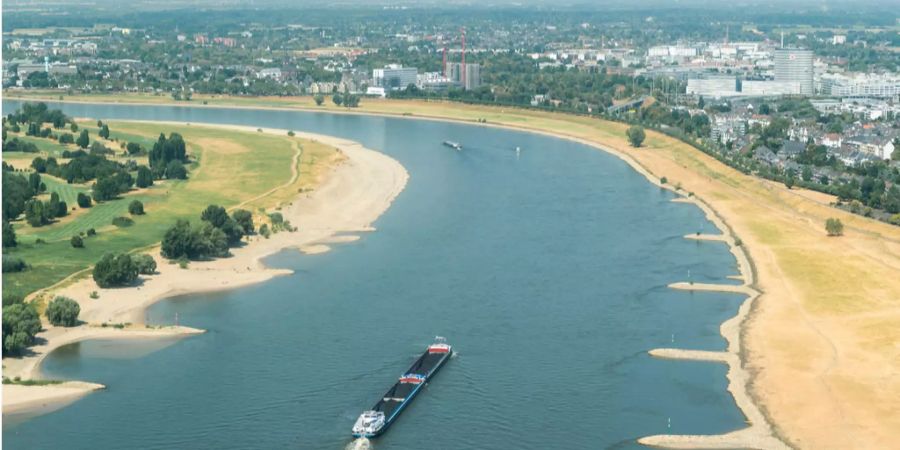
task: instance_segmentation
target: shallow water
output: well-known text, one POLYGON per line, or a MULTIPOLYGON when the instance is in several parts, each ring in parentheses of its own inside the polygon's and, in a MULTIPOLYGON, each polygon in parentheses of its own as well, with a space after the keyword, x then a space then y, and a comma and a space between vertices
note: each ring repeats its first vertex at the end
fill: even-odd
MULTIPOLYGON (((348 432, 358 413, 371 406, 436 335, 445 335, 458 353, 384 436, 370 442, 373 449, 637 448, 636 437, 661 433, 718 433, 743 427, 743 418, 726 390, 725 365, 652 359, 646 350, 664 345, 717 351, 726 348, 718 329, 722 321, 734 315, 743 297, 724 293, 693 293, 669 290, 665 285, 677 281, 732 283, 737 264, 723 243, 684 240, 685 233, 717 231, 694 205, 671 203, 672 194, 653 186, 619 159, 577 143, 527 133, 458 124, 388 118, 299 112, 60 104, 70 116, 228 123, 309 131, 351 138, 398 159, 411 174, 407 188, 376 225, 378 231, 321 255, 305 256, 291 249, 268 258, 269 265, 294 269, 296 274, 234 291, 181 297, 160 302, 147 312, 152 323, 171 323, 176 312, 182 324, 208 329, 209 333, 157 347, 130 341, 87 341, 55 351, 43 366, 48 377, 90 380, 110 387, 64 409, 4 428, 2 437, 7 448, 345 448, 353 444, 348 432), (463 143, 462 153, 440 145, 448 139, 463 143)), ((15 102, 4 101, 4 111, 15 109, 15 102)))

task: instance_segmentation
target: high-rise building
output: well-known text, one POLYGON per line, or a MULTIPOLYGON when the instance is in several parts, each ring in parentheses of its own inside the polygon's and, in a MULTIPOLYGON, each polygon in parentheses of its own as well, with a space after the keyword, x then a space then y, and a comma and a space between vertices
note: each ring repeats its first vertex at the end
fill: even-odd
POLYGON ((451 82, 457 83, 465 89, 468 90, 476 89, 481 86, 480 66, 479 64, 469 63, 465 64, 465 77, 462 73, 462 63, 447 63, 447 76, 451 82))
POLYGON ((375 87, 381 87, 387 90, 405 90, 411 84, 415 85, 417 82, 418 69, 414 67, 403 67, 399 65, 394 64, 383 67, 383 69, 373 69, 373 83, 375 87))
POLYGON ((793 83, 799 84, 799 95, 814 95, 813 70, 813 53, 811 50, 791 49, 776 49, 774 57, 774 73, 776 82, 793 83))

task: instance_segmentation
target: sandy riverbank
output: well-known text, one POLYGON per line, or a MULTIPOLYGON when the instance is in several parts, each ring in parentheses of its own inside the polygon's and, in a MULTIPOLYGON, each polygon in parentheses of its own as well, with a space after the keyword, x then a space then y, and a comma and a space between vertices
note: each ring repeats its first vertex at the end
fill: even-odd
MULTIPOLYGON (((307 253, 320 253, 328 249, 327 244, 353 241, 356 236, 345 234, 373 231, 372 224, 389 206, 404 188, 408 179, 407 171, 395 160, 385 155, 363 147, 358 143, 334 137, 298 132, 297 137, 316 141, 338 148, 347 158, 314 191, 299 194, 297 199, 280 211, 299 231, 274 233, 269 239, 254 235, 246 245, 232 250, 232 256, 211 261, 192 262, 186 270, 162 260, 156 251, 152 252, 158 263, 158 273, 152 276, 142 276, 140 286, 112 289, 100 289, 89 277, 50 291, 55 295, 65 295, 78 301, 81 306, 80 320, 93 324, 69 329, 50 327, 37 335, 43 343, 34 347, 29 357, 3 359, 5 377, 28 379, 40 377, 39 366, 44 357, 56 348, 80 340, 100 338, 141 337, 147 338, 189 334, 200 331, 179 327, 156 329, 140 328, 120 330, 95 326, 102 323, 143 325, 145 308, 162 299, 178 295, 229 289, 261 282, 291 272, 287 270, 266 268, 260 260, 285 248, 305 249, 307 253), (95 290, 100 298, 89 298, 95 290)), ((68 402, 98 387, 88 383, 31 387, 4 385, 3 412, 23 413, 44 408, 51 402, 68 402)), ((256 128, 233 126, 201 125, 205 127, 224 128, 256 132, 256 128)), ((263 129, 264 133, 286 134, 287 130, 263 129)))
MULTIPOLYGON (((742 338, 738 360, 750 378, 731 394, 747 393, 777 434, 793 446, 805 448, 887 448, 900 441, 900 363, 897 345, 900 335, 900 229, 827 206, 830 199, 816 193, 794 189, 745 175, 674 139, 649 131, 644 148, 631 148, 623 137, 626 126, 575 116, 498 107, 478 107, 458 104, 404 101, 370 102, 351 114, 366 114, 415 119, 443 120, 537 132, 581 142, 618 155, 655 183, 663 176, 694 194, 720 216, 731 234, 741 240, 755 280, 754 287, 762 293, 745 312, 745 320, 725 322, 736 327, 742 338), (826 218, 839 217, 845 224, 845 235, 839 238, 826 238, 823 225, 826 218)), ((244 108, 345 113, 334 109, 298 106, 264 106, 216 104, 209 108, 244 108)), ((77 103, 111 103, 100 98, 77 103)), ((137 104, 141 102, 115 100, 114 104, 137 104)))

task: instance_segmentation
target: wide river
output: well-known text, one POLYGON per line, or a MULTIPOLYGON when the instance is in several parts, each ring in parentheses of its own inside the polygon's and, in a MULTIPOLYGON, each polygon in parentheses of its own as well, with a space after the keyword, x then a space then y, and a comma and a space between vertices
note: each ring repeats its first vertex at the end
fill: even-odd
MULTIPOLYGON (((635 438, 660 433, 720 433, 744 427, 744 419, 726 388, 726 365, 653 359, 646 352, 654 347, 724 350, 719 324, 736 313, 742 295, 674 291, 665 286, 675 281, 730 283, 737 264, 724 243, 687 241, 684 234, 717 231, 696 206, 670 202, 674 195, 653 185, 616 157, 578 143, 534 134, 454 123, 323 113, 155 106, 50 104, 75 117, 219 123, 301 130, 349 138, 398 159, 411 174, 408 186, 375 225, 378 231, 321 255, 305 256, 292 249, 268 258, 268 265, 294 269, 296 274, 234 291, 175 298, 158 303, 147 312, 151 323, 172 323, 177 312, 181 324, 208 329, 207 334, 167 343, 89 341, 62 348, 48 357, 42 369, 49 378, 89 380, 109 387, 52 413, 4 426, 3 442, 8 449, 249 449, 342 449, 351 442, 349 431, 358 413, 370 407, 436 335, 445 336, 458 352, 386 434, 372 443, 375 449, 640 449, 635 438), (440 144, 445 140, 459 141, 465 148, 459 153, 440 144)), ((18 107, 17 101, 3 101, 4 114, 18 107)))

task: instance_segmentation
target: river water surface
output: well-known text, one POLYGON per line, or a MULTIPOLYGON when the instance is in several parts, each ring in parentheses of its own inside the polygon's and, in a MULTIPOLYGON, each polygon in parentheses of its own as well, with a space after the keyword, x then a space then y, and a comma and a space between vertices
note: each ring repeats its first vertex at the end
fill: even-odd
MULTIPOLYGON (((151 323, 171 324, 177 312, 181 324, 207 329, 208 333, 164 345, 96 340, 67 346, 50 355, 42 368, 47 377, 101 382, 109 388, 50 414, 4 426, 3 441, 8 449, 120 449, 277 448, 342 449, 350 443, 349 431, 357 415, 376 401, 436 335, 445 336, 458 352, 386 434, 372 443, 375 449, 549 449, 639 448, 634 439, 658 433, 720 433, 744 427, 744 419, 727 390, 724 364, 657 360, 645 353, 656 346, 722 351, 726 345, 717 327, 735 313, 743 297, 724 293, 693 293, 669 290, 665 285, 678 281, 733 283, 726 276, 737 274, 736 262, 723 243, 686 241, 684 234, 716 231, 696 206, 669 202, 674 195, 654 186, 616 157, 570 141, 522 132, 442 122, 321 113, 156 106, 50 104, 78 117, 220 123, 301 130, 349 138, 398 159, 411 174, 407 188, 375 225, 378 231, 322 255, 304 256, 292 249, 267 258, 268 265, 293 269, 296 273, 254 286, 221 293, 185 296, 160 302, 147 311, 151 323), (447 139, 462 143, 462 153, 440 145, 447 139)), ((4 113, 19 107, 17 102, 3 101, 4 113)))

